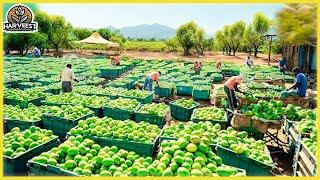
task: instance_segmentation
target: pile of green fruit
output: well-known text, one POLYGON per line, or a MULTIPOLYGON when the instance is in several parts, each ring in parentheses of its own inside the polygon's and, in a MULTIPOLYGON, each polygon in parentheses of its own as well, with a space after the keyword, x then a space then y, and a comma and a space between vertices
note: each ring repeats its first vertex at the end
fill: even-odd
POLYGON ((119 149, 115 146, 110 147, 108 146, 102 147, 93 141, 89 139, 85 139, 80 135, 76 136, 71 136, 62 144, 55 148, 54 148, 47 152, 45 152, 31 159, 31 162, 36 162, 49 165, 56 166, 80 176, 144 176, 144 172, 147 167, 152 163, 152 157, 142 157, 134 152, 132 151, 129 152, 123 149, 119 149))
POLYGON ((44 77, 37 80, 40 82, 57 82, 60 80, 56 77, 44 77))
POLYGON ((252 104, 244 106, 241 109, 241 113, 248 116, 252 116, 258 118, 260 118, 270 120, 281 120, 285 112, 285 106, 283 102, 279 101, 271 100, 269 101, 259 100, 257 104, 252 104))
MULTIPOLYGON (((199 133, 188 135, 182 137, 177 140, 168 141, 166 140, 162 141, 160 145, 161 149, 152 165, 156 170, 162 173, 162 176, 226 176, 245 176, 245 173, 241 172, 238 172, 238 170, 232 167, 222 165, 222 159, 213 152, 209 146, 211 142, 206 139, 202 139, 200 131, 199 133)), ((154 174, 150 171, 151 175, 154 174)))
POLYGON ((192 99, 186 100, 188 99, 183 98, 173 101, 173 105, 174 104, 181 107, 188 109, 193 107, 197 105, 197 103, 192 99))
POLYGON ((25 90, 13 89, 9 88, 8 90, 7 87, 4 91, 4 97, 8 98, 9 99, 17 100, 22 101, 27 101, 43 97, 47 96, 49 94, 44 92, 39 89, 29 89, 25 90))
POLYGON ((309 148, 314 155, 316 155, 317 149, 317 129, 315 128, 313 128, 310 134, 310 137, 306 138, 303 138, 302 140, 305 145, 309 148))
POLYGON ((137 109, 137 107, 141 104, 135 99, 131 99, 121 98, 121 97, 119 98, 114 100, 110 100, 107 104, 107 106, 114 108, 125 110, 132 112, 137 109))
POLYGON ((14 127, 11 131, 4 135, 4 155, 9 157, 14 158, 23 154, 30 149, 31 149, 51 140, 58 137, 52 134, 54 133, 50 130, 40 129, 41 128, 35 126, 31 126, 30 128, 23 131, 19 131, 21 130, 17 127, 14 127))
POLYGON ((224 87, 219 87, 216 92, 216 95, 226 95, 225 90, 224 92, 224 87))
POLYGON ((214 125, 208 121, 204 122, 194 123, 196 122, 188 121, 190 122, 182 123, 182 122, 171 124, 170 126, 166 126, 164 127, 162 136, 165 137, 173 138, 177 139, 184 136, 192 134, 200 134, 202 135, 204 140, 209 140, 211 145, 212 144, 216 144, 218 135, 220 130, 221 130, 221 126, 220 124, 216 124, 214 125))
POLYGON ((296 123, 296 127, 298 132, 302 134, 310 133, 315 129, 316 131, 316 121, 311 119, 302 119, 301 121, 297 122, 296 123))
POLYGON ((286 119, 293 121, 299 121, 303 118, 299 115, 299 110, 300 112, 303 108, 299 106, 291 105, 293 104, 288 104, 286 108, 285 109, 285 113, 286 119))
POLYGON ((168 111, 169 110, 169 106, 163 103, 158 103, 160 104, 154 103, 150 103, 152 104, 146 104, 140 107, 141 108, 137 111, 138 113, 147 114, 161 116, 159 117, 165 116, 165 115, 168 111))
POLYGON ((211 90, 211 86, 209 85, 194 85, 193 88, 193 90, 204 91, 210 91, 211 90))
POLYGON ((111 119, 106 117, 101 119, 96 117, 92 117, 85 120, 80 120, 77 127, 71 129, 70 131, 71 135, 81 135, 86 136, 90 135, 99 137, 103 137, 133 141, 138 142, 149 144, 152 144, 159 134, 160 130, 158 126, 150 124, 146 122, 142 121, 138 123, 131 120, 120 121, 111 119))
POLYGON ((30 122, 42 120, 41 119, 42 114, 46 112, 48 107, 46 106, 40 106, 38 107, 30 103, 29 105, 28 103, 28 108, 22 109, 18 106, 6 105, 4 107, 4 118, 6 119, 17 120, 21 120, 30 122))
POLYGON ((48 87, 46 88, 51 89, 61 89, 61 84, 59 83, 52 83, 46 86, 48 87))
POLYGON ((149 96, 150 95, 147 91, 135 90, 126 90, 122 92, 121 95, 122 96, 126 97, 141 98, 145 98, 149 96))
POLYGON ((94 112, 88 108, 85 107, 80 105, 62 105, 61 107, 53 106, 47 106, 47 112, 44 114, 47 114, 53 116, 64 118, 70 120, 75 120, 79 118, 83 117, 90 114, 93 114, 94 112))
POLYGON ((166 88, 171 89, 175 89, 176 87, 174 83, 165 82, 161 82, 158 84, 160 84, 159 88, 166 88))
POLYGON ((215 107, 216 106, 211 106, 207 107, 199 108, 194 109, 194 111, 193 118, 199 120, 222 120, 224 119, 225 111, 224 109, 215 107))
POLYGON ((104 78, 94 77, 92 77, 92 76, 88 78, 80 79, 80 82, 76 84, 78 85, 82 85, 91 84, 95 85, 100 83, 101 82, 105 81, 105 80, 104 78))
POLYGON ((71 92, 73 93, 65 93, 57 95, 48 96, 45 98, 45 102, 49 103, 64 104, 82 105, 84 106, 97 108, 104 107, 107 103, 109 100, 110 99, 106 97, 94 96, 96 95, 91 96, 87 96, 75 93, 71 92))
POLYGON ((209 86, 213 83, 212 82, 207 80, 196 80, 192 82, 194 83, 192 84, 199 85, 201 86, 202 85, 205 86, 203 85, 209 86))
POLYGON ((240 132, 233 130, 233 128, 228 126, 227 130, 224 130, 220 131, 219 136, 219 145, 222 147, 227 148, 235 152, 235 153, 244 155, 252 159, 254 159, 260 162, 271 166, 273 163, 269 153, 268 155, 265 151, 266 145, 265 147, 265 142, 261 140, 257 140, 257 141, 253 138, 248 138, 248 134, 245 130, 240 132))

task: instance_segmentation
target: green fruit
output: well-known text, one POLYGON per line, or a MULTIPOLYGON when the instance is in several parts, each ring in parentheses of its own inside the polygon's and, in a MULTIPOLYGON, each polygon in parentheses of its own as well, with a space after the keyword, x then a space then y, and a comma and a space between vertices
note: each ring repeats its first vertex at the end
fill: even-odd
POLYGON ((140 168, 139 170, 138 168, 137 175, 138 176, 148 176, 149 174, 148 170, 145 168, 140 168))
POLYGON ((68 155, 74 157, 72 156, 76 156, 79 152, 79 149, 75 147, 70 147, 67 151, 67 153, 68 155))
POLYGON ((190 176, 190 174, 189 169, 188 169, 184 167, 179 167, 177 171, 177 176, 184 176, 182 177, 186 176, 190 176))
POLYGON ((194 144, 199 144, 201 142, 201 138, 199 136, 193 135, 190 137, 190 141, 194 144))
POLYGON ((168 168, 163 171, 162 176, 173 176, 173 173, 171 169, 169 168, 168 168))
POLYGON ((191 172, 191 176, 203 176, 203 173, 198 169, 192 169, 191 172))
POLYGON ((195 144, 191 143, 189 144, 188 144, 186 148, 188 152, 192 152, 193 153, 197 151, 197 146, 195 144))
POLYGON ((106 157, 108 158, 104 158, 102 161, 102 165, 106 167, 107 167, 111 166, 114 162, 112 158, 106 157))
POLYGON ((67 160, 65 163, 66 170, 67 169, 71 169, 75 168, 77 164, 76 163, 74 160, 67 160))

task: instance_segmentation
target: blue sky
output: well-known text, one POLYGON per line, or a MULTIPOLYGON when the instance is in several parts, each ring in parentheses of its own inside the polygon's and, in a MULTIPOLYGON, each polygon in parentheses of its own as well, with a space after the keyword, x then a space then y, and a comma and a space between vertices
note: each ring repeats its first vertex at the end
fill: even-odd
POLYGON ((132 26, 142 24, 150 24, 157 23, 176 28, 183 23, 193 20, 199 25, 203 27, 207 33, 213 34, 217 30, 228 24, 231 24, 239 20, 243 20, 248 23, 252 20, 252 16, 257 12, 262 12, 271 18, 275 18, 276 14, 284 5, 282 4, 142 4, 137 5, 135 4, 56 4, 40 4, 40 9, 52 14, 62 15, 76 27, 103 28, 101 27, 113 26, 119 28, 126 26, 132 26))

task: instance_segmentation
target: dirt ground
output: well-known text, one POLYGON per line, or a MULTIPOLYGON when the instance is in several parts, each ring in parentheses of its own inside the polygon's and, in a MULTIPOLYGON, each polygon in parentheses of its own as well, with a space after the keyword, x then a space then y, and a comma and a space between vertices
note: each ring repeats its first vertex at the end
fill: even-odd
MULTIPOLYGON (((132 57, 132 58, 153 59, 179 59, 187 61, 192 61, 199 60, 203 62, 214 62, 218 60, 222 60, 224 62, 233 62, 239 64, 245 64, 248 54, 246 53, 236 53, 236 56, 232 56, 224 54, 221 52, 208 52, 203 56, 191 55, 193 56, 187 56, 187 57, 180 53, 156 52, 143 52, 131 51, 127 51, 122 53, 122 56, 132 57)), ((268 55, 264 54, 258 54, 258 57, 252 57, 253 59, 253 63, 255 64, 264 65, 268 65, 268 55)), ((281 57, 281 54, 277 54, 275 55, 271 55, 271 65, 273 65, 277 64, 281 57)))

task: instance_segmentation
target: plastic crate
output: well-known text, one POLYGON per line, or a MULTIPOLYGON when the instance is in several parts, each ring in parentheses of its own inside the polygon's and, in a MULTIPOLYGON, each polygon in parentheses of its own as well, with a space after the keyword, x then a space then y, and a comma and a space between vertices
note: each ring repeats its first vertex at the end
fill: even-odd
POLYGON ((134 119, 136 122, 140 122, 143 121, 147 122, 151 124, 154 124, 161 128, 166 124, 166 116, 169 110, 169 109, 163 114, 165 115, 161 116, 150 114, 139 113, 138 111, 135 111, 134 115, 134 119))
POLYGON ((54 147, 58 146, 59 142, 57 135, 56 137, 47 142, 44 143, 31 149, 30 149, 23 154, 17 157, 13 158, 4 155, 3 158, 3 162, 4 162, 3 166, 4 170, 4 176, 24 176, 28 175, 28 169, 27 164, 28 160, 34 157, 39 155, 43 152, 44 152, 48 151, 54 147))
POLYGON ((15 106, 17 105, 21 108, 27 108, 29 103, 31 103, 37 106, 40 106, 41 105, 41 101, 45 99, 45 97, 38 97, 40 98, 36 98, 28 101, 24 101, 12 99, 4 98, 4 103, 7 104, 15 106))
POLYGON ((189 121, 193 112, 194 109, 200 105, 200 104, 196 102, 196 104, 192 107, 188 109, 174 104, 174 102, 170 102, 169 104, 171 113, 171 116, 175 119, 179 121, 189 121))
POLYGON ((193 99, 196 100, 210 100, 210 91, 212 90, 197 90, 193 89, 192 94, 193 99))
POLYGON ((228 125, 227 113, 224 114, 224 118, 220 120, 214 119, 209 120, 205 120, 197 119, 194 117, 195 112, 194 110, 191 117, 191 121, 195 122, 197 123, 202 121, 203 122, 208 121, 212 123, 213 125, 215 124, 219 124, 221 125, 221 129, 226 129, 227 123, 228 125))
POLYGON ((78 176, 78 175, 72 172, 62 169, 58 167, 47 164, 44 164, 36 162, 29 160, 27 164, 27 165, 30 169, 30 176, 78 176))
POLYGON ((163 97, 168 98, 173 96, 174 94, 174 89, 172 88, 168 88, 160 87, 156 86, 155 89, 155 94, 159 96, 159 97, 163 97))
POLYGON ((101 77, 110 78, 115 78, 120 76, 124 71, 123 72, 124 66, 123 68, 109 69, 100 69, 100 75, 101 77))
POLYGON ((107 106, 103 108, 103 116, 105 116, 118 120, 125 120, 129 119, 134 120, 134 112, 139 109, 140 105, 140 103, 133 112, 121 109, 111 107, 107 106))
POLYGON ((45 86, 52 84, 57 83, 60 81, 36 81, 42 84, 44 86, 45 86))
POLYGON ((124 149, 128 151, 133 151, 141 155, 145 156, 149 156, 153 157, 155 151, 159 144, 159 137, 156 138, 152 144, 148 144, 126 140, 109 138, 105 137, 87 136, 86 138, 92 139, 94 141, 101 146, 116 146, 120 149, 124 149))
POLYGON ((64 138, 66 135, 69 130, 70 132, 70 129, 76 126, 79 120, 83 120, 93 116, 95 114, 93 113, 92 113, 79 118, 75 120, 70 120, 60 117, 52 116, 48 114, 43 114, 41 118, 42 119, 44 128, 47 129, 52 130, 54 134, 58 135, 60 138, 64 138))
MULTIPOLYGON (((247 175, 252 176, 271 176, 271 172, 272 166, 270 165, 265 164, 256 160, 246 157, 248 156, 238 154, 235 152, 229 149, 222 147, 218 144, 216 146, 217 154, 222 160, 223 164, 224 164, 240 168, 246 170, 247 175)), ((269 152, 265 146, 265 150, 269 155, 269 152)))
POLYGON ((29 128, 30 127, 34 125, 35 126, 37 126, 41 128, 43 127, 43 123, 42 120, 32 121, 17 120, 9 119, 3 119, 6 121, 7 125, 7 131, 11 131, 14 127, 18 127, 21 129, 19 130, 24 130, 29 128))
POLYGON ((177 94, 180 95, 190 95, 191 97, 192 93, 193 87, 191 86, 177 85, 176 84, 177 94))

